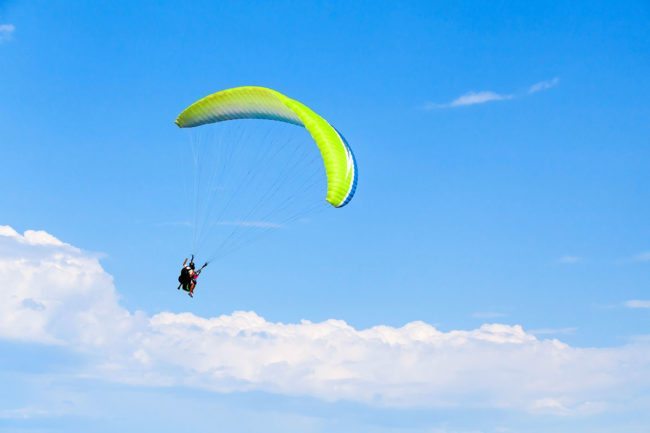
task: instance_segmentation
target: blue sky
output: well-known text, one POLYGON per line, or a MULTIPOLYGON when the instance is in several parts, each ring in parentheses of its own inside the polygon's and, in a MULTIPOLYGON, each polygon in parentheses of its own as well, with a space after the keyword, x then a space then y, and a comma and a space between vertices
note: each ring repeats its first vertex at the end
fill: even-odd
MULTIPOLYGON (((265 427, 272 431, 464 432, 647 431, 650 364, 644 343, 650 322, 650 201, 649 182, 650 92, 650 6, 645 2, 382 2, 40 2, 0 1, 0 146, 3 156, 0 225, 8 225, 1 257, 7 264, 26 258, 42 264, 62 255, 94 269, 88 291, 98 290, 91 311, 124 315, 135 330, 142 319, 158 326, 161 313, 198 320, 227 317, 217 326, 232 329, 242 320, 273 332, 293 334, 278 324, 345 322, 362 345, 368 328, 384 325, 394 330, 417 320, 450 336, 496 322, 526 345, 534 337, 545 348, 555 338, 578 353, 589 348, 640 363, 634 386, 603 359, 594 360, 593 377, 609 376, 618 387, 593 389, 588 375, 569 392, 531 398, 532 407, 513 403, 525 398, 496 384, 452 383, 457 393, 434 387, 436 376, 423 380, 422 404, 411 391, 397 397, 375 382, 379 403, 354 390, 338 395, 324 382, 306 390, 290 379, 228 387, 218 381, 203 390, 200 375, 186 383, 166 369, 133 370, 156 380, 138 382, 97 369, 123 352, 105 347, 96 355, 76 333, 54 331, 42 316, 33 330, 22 336, 7 322, 0 328, 3 387, 17 398, 0 400, 0 431, 87 431, 87 426, 101 420, 107 431, 151 429, 146 414, 181 405, 197 409, 164 413, 155 429, 192 424, 196 431, 212 431, 213 413, 233 432, 265 427), (360 173, 357 195, 347 208, 318 213, 307 222, 284 228, 208 267, 193 301, 173 289, 180 262, 187 253, 187 227, 167 223, 190 218, 179 200, 186 171, 187 134, 172 123, 179 111, 202 95, 237 85, 267 85, 305 102, 343 131, 357 157, 360 173), (566 403, 567 414, 534 409, 552 399, 566 403), (584 396, 598 394, 598 410, 583 411, 584 396), (445 396, 444 404, 427 398, 438 392, 445 396), (243 320, 235 311, 255 312, 243 320), (29 229, 50 234, 23 235, 29 229), (630 396, 623 404, 613 395, 630 396)), ((11 299, 43 316, 49 310, 35 281, 55 281, 60 302, 71 302, 64 282, 37 266, 11 299)), ((539 380, 564 372, 547 364, 539 380)), ((264 357, 246 344, 239 356, 264 357)), ((200 340, 191 329, 181 346, 200 340)), ((165 358, 175 350, 146 349, 165 358)), ((473 355, 478 361, 487 348, 480 346, 473 355)))

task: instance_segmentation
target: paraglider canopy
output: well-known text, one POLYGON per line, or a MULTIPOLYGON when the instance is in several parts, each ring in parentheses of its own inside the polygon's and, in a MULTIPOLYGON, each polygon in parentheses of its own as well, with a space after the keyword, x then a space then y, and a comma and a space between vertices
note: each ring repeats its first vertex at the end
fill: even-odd
POLYGON ((354 156, 345 138, 322 117, 300 102, 269 88, 249 86, 224 90, 202 98, 185 109, 178 117, 175 123, 182 128, 194 127, 206 124, 238 119, 263 119, 284 122, 305 127, 320 150, 327 178, 327 191, 326 200, 335 207, 342 207, 349 203, 355 193, 357 182, 357 168, 354 156))

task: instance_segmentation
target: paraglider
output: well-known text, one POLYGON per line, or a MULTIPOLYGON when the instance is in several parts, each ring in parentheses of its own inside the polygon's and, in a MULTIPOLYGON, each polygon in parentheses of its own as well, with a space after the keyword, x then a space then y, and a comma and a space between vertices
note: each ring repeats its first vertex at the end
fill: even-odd
MULTIPOLYGON (((278 180, 254 183, 251 179, 259 180, 259 171, 277 169, 265 152, 273 152, 273 146, 285 145, 283 141, 263 140, 258 152, 264 156, 253 155, 259 164, 246 169, 234 188, 223 188, 213 180, 224 172, 231 172, 234 166, 229 145, 236 150, 249 148, 250 142, 241 138, 237 140, 224 139, 217 143, 223 146, 223 155, 213 159, 226 161, 220 169, 207 163, 208 158, 198 157, 205 154, 218 153, 221 149, 216 146, 209 146, 201 153, 192 141, 192 152, 195 169, 194 186, 186 195, 194 197, 193 252, 206 243, 205 232, 225 227, 232 226, 232 232, 219 238, 217 244, 205 265, 195 271, 193 255, 188 266, 186 260, 178 280, 181 287, 192 297, 198 277, 207 264, 215 258, 217 254, 225 255, 249 241, 253 236, 234 234, 237 230, 264 231, 283 225, 268 221, 270 215, 278 215, 277 209, 286 210, 290 201, 300 195, 291 191, 287 199, 279 199, 278 185, 292 181, 299 186, 299 193, 303 193, 313 182, 314 175, 318 175, 320 170, 314 169, 306 177, 287 175, 288 169, 303 166, 300 153, 306 150, 307 155, 312 149, 299 140, 300 147, 288 156, 297 158, 278 170, 278 180), (257 202, 251 202, 252 210, 233 215, 234 219, 226 220, 222 218, 230 203, 241 197, 243 185, 262 192, 257 202), (209 185, 203 194, 196 185, 202 175, 209 177, 209 185), (218 218, 211 218, 215 203, 223 208, 218 218), (266 204, 274 208, 267 212, 259 212, 266 204), (208 204, 203 206, 199 202, 201 197, 207 197, 208 204), (259 218, 254 220, 254 212, 258 210, 259 218), (202 216, 195 215, 202 211, 206 214, 202 216)), ((358 175, 356 160, 349 145, 341 133, 326 120, 304 104, 270 88, 251 86, 243 86, 224 90, 211 94, 195 102, 182 111, 174 123, 181 128, 190 128, 240 119, 273 121, 305 128, 316 146, 326 178, 326 202, 335 208, 342 208, 351 201, 356 191, 358 175)), ((282 221, 296 220, 297 213, 282 221)), ((224 130, 222 125, 216 132, 224 130)), ((196 140, 201 144, 207 140, 196 140)), ((206 141, 215 144, 213 140, 206 141)))

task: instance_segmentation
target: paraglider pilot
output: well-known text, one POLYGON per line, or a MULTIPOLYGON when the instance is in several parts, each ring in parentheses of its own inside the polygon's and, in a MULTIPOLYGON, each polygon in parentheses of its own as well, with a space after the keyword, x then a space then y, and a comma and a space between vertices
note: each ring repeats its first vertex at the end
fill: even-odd
POLYGON ((183 288, 183 290, 187 291, 189 296, 193 298, 193 293, 197 283, 198 278, 203 269, 208 265, 207 261, 200 269, 196 270, 194 262, 194 255, 192 255, 188 264, 188 259, 185 257, 180 274, 179 278, 178 276, 179 285, 177 289, 183 288))

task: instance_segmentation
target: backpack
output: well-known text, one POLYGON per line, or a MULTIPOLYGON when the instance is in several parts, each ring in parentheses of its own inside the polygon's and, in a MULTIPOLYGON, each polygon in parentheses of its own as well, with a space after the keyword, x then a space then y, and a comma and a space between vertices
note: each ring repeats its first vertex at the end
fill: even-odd
POLYGON ((189 271, 189 267, 183 267, 181 271, 180 275, 178 278, 179 283, 184 284, 188 284, 191 280, 189 271))

